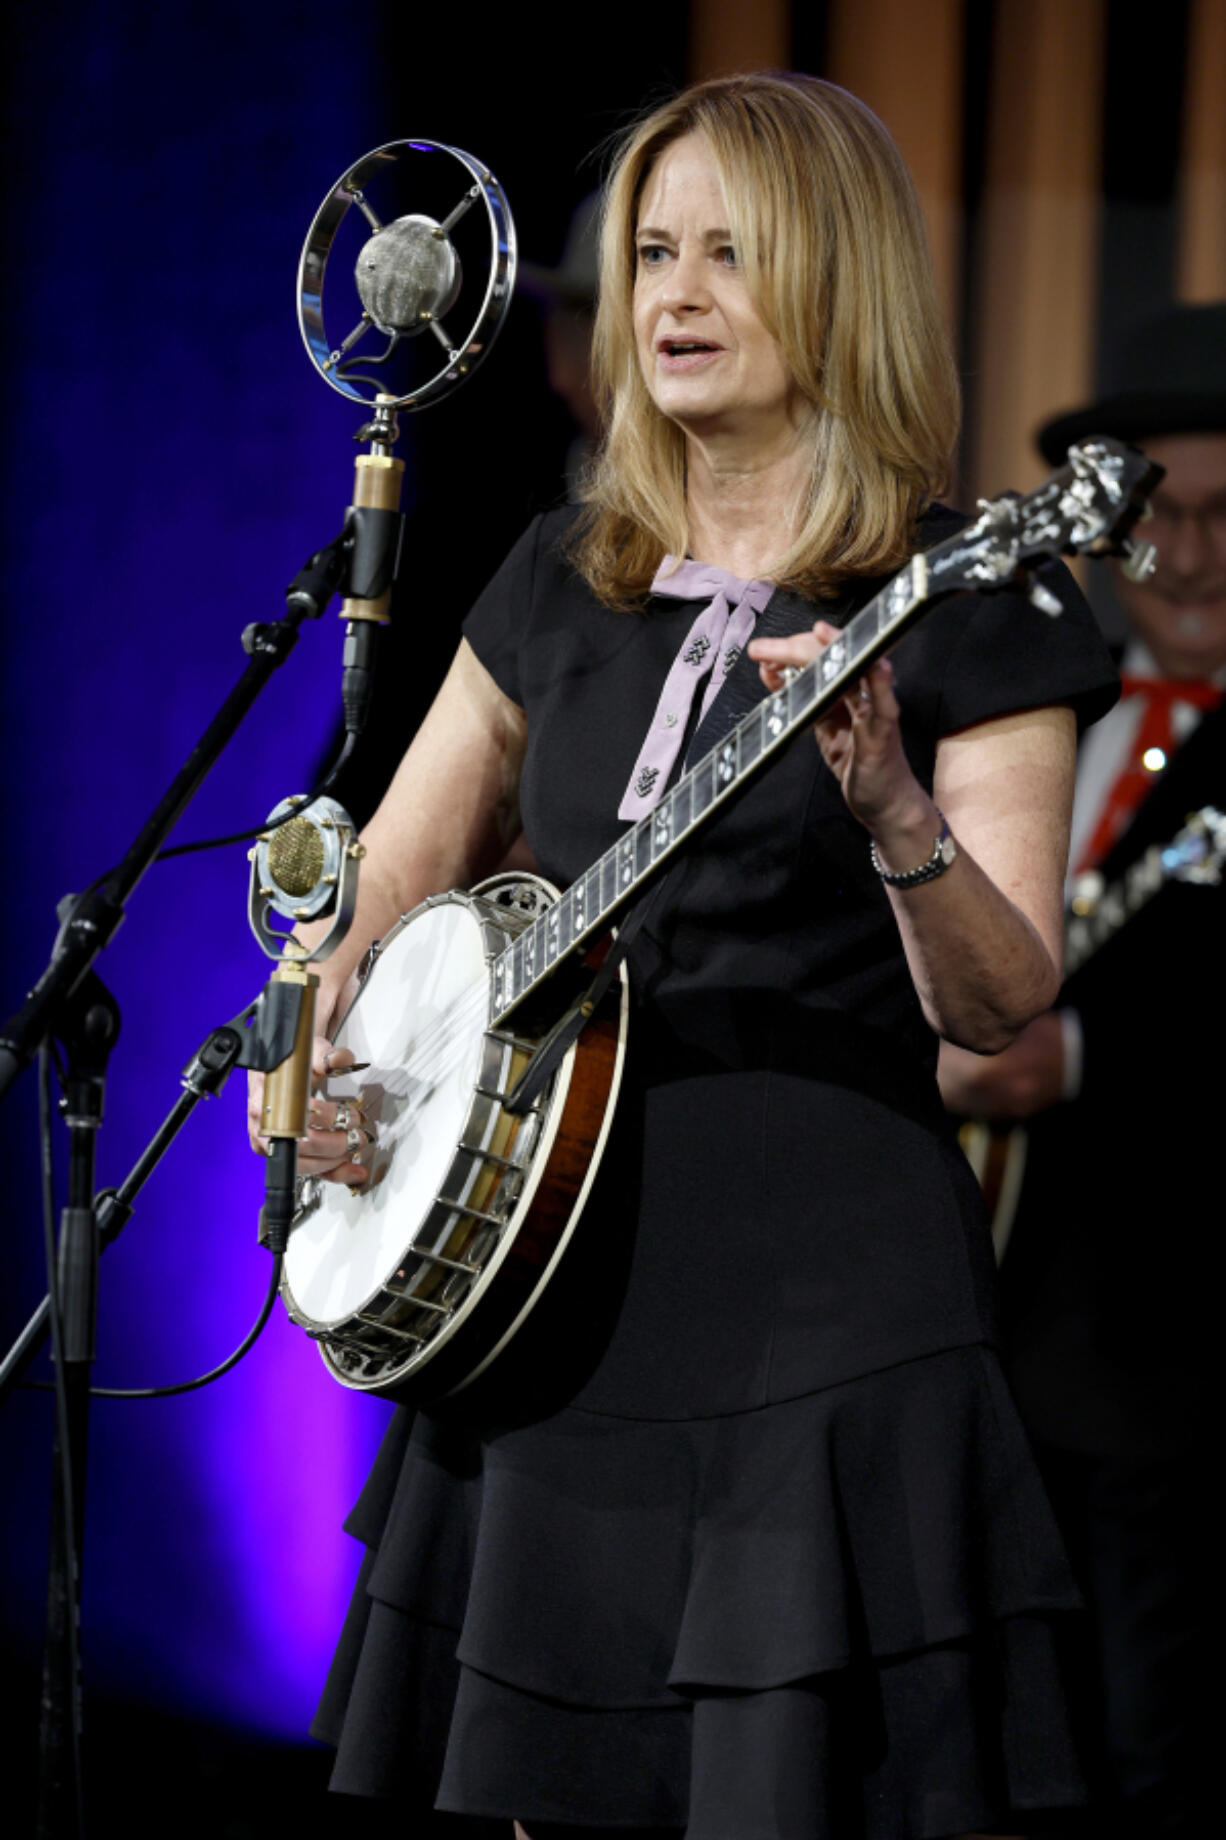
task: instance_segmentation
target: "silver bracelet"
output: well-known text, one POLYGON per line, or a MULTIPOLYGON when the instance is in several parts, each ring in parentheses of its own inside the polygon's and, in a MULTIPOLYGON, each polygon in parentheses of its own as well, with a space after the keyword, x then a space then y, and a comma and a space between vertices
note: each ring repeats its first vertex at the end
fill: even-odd
POLYGON ((937 808, 941 823, 941 829, 935 840, 932 854, 922 865, 908 871, 895 873, 886 869, 879 854, 875 840, 870 840, 870 855, 873 866, 883 882, 892 887, 905 889, 917 886, 934 879, 946 872, 956 859, 957 847, 944 814, 937 808))

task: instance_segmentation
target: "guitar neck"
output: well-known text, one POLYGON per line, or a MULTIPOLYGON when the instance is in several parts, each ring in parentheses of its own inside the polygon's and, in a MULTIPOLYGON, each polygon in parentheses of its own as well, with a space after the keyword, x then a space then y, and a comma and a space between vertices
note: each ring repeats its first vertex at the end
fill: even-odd
POLYGON ((1173 879, 1215 885, 1219 879, 1222 850, 1226 834, 1220 812, 1208 806, 1195 813, 1176 838, 1165 844, 1151 845, 1119 879, 1081 905, 1082 897, 1075 895, 1066 923, 1064 975, 1066 979, 1082 967, 1173 879))
POLYGON ((1079 914, 1076 907, 1076 897, 1065 927, 1064 975, 1066 979, 1083 966, 1164 886, 1168 878, 1162 863, 1162 849, 1153 845, 1130 868, 1125 876, 1105 889, 1090 912, 1079 914))
POLYGON ((582 952, 608 929, 668 861, 683 848, 742 785, 768 763, 794 735, 834 704, 879 656, 885 653, 944 589, 938 584, 946 550, 955 555, 964 533, 930 552, 918 554, 850 620, 839 636, 789 682, 757 703, 739 723, 680 778, 649 815, 635 823, 495 960, 492 971, 494 1011, 500 1021, 549 976, 556 965, 569 954, 582 952))

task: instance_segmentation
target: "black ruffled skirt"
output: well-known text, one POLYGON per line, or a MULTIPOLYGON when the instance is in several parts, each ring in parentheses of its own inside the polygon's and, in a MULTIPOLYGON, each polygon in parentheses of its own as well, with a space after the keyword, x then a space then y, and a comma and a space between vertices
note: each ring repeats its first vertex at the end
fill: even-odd
POLYGON ((568 1406, 536 1422, 493 1431, 462 1419, 398 1414, 349 1528, 369 1549, 314 1729, 337 1748, 334 1789, 475 1817, 624 1828, 681 1828, 690 1840, 916 1840, 972 1832, 1016 1832, 1028 1813, 1076 1804, 1082 1786, 1065 1722, 1057 1652, 1061 1625, 1077 1604, 1057 1533, 993 1352, 964 1345, 758 1409, 700 1419, 643 1421, 568 1406))

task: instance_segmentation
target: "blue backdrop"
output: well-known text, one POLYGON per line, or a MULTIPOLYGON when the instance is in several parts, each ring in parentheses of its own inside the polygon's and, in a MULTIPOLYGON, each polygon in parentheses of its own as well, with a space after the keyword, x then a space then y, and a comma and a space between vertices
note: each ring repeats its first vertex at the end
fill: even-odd
MULTIPOLYGON (((97 875, 121 854, 242 668, 242 626, 279 613, 286 581, 339 524, 350 495, 357 411, 319 381, 300 346, 292 307, 299 248, 318 201, 359 153, 406 134, 443 139, 491 159, 511 198, 524 252, 546 264, 560 254, 572 209, 600 178, 590 150, 683 73, 685 0, 624 0, 598 61, 561 86, 540 47, 574 34, 569 6, 477 12, 461 39, 450 16, 376 4, 347 14, 322 0, 88 6, 51 0, 8 37, 5 341, 4 650, 0 744, 5 770, 0 1012, 8 1013, 46 960, 57 897, 97 875)), ((339 1390, 281 1311, 240 1369, 200 1395, 150 1403, 98 1401, 93 1414, 84 1595, 86 1680, 95 1692, 272 1736, 302 1738, 358 1562, 339 1525, 369 1464, 387 1409, 339 1390)), ((519 297, 494 355, 470 387, 405 430, 411 569, 384 655, 375 723, 347 796, 366 811, 453 651, 459 616, 535 511, 556 499, 573 426, 546 386, 538 309, 519 297)), ((254 1239, 263 1175, 245 1149, 241 1079, 198 1111, 102 1266, 99 1382, 122 1385, 177 1380, 213 1366, 245 1333, 265 1289, 268 1261, 254 1239)), ((205 1034, 259 991, 267 969, 245 927, 246 861, 240 848, 151 870, 101 968, 124 1010, 99 1158, 101 1181, 119 1181, 177 1095, 177 1074, 205 1034)), ((341 628, 333 615, 309 629, 180 826, 181 837, 238 829, 311 780, 338 710, 341 628)), ((50 1482, 51 1400, 23 1392, 0 1412, 0 1601, 7 1640, 30 1665, 0 1671, 19 1696, 17 1732, 34 1732, 50 1482)), ((33 1076, 5 1102, 0 1170, 0 1335, 13 1336, 42 1295, 33 1076)))
MULTIPOLYGON (((350 493, 357 413, 310 370, 293 321, 293 285, 300 242, 317 203, 347 163, 384 136, 373 97, 377 16, 354 20, 317 0, 221 4, 27 8, 10 44, 4 743, 7 837, 3 1010, 12 1009, 46 957, 56 899, 117 859, 242 667, 243 624, 280 613, 284 585, 308 553, 338 528, 350 493)), ((201 1395, 149 1403, 97 1402, 93 1416, 85 1586, 85 1661, 92 1688, 301 1737, 357 1563, 338 1526, 367 1466, 385 1408, 342 1393, 279 1309, 254 1355, 201 1395)), ((121 1385, 173 1381, 212 1366, 245 1332, 266 1286, 267 1256, 254 1241, 262 1173, 244 1148, 242 1076, 194 1118, 102 1267, 98 1380, 121 1385)), ((245 927, 246 858, 234 849, 153 869, 101 967, 124 1012, 100 1151, 100 1180, 118 1181, 176 1095, 178 1072, 202 1037, 258 991, 267 970, 245 927)), ((309 782, 336 713, 342 629, 332 615, 304 638, 180 827, 179 838, 242 827, 309 782)), ((47 1397, 23 1393, 3 1413, 5 1623, 21 1651, 36 1652, 42 1616, 51 1416, 47 1397)), ((5 1110, 3 1328, 11 1336, 42 1294, 31 1074, 5 1110)))

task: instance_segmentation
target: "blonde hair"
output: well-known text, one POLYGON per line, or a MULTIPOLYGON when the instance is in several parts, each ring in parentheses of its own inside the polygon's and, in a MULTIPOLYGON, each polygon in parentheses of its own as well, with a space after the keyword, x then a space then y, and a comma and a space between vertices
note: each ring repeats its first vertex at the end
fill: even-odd
POLYGON ((665 552, 687 553, 685 436, 653 403, 639 365, 633 323, 636 218, 646 180, 664 149, 687 134, 703 135, 721 179, 737 254, 758 313, 778 346, 806 407, 813 462, 796 540, 771 571, 777 580, 811 597, 831 594, 847 577, 888 571, 906 559, 919 510, 943 485, 958 430, 960 390, 935 290, 923 222, 910 176, 891 137, 869 109, 846 91, 819 79, 781 72, 720 78, 696 85, 657 108, 628 133, 609 179, 602 230, 601 285, 593 348, 594 381, 608 430, 582 490, 586 506, 569 545, 571 558, 602 602, 625 607, 640 603, 665 552))

